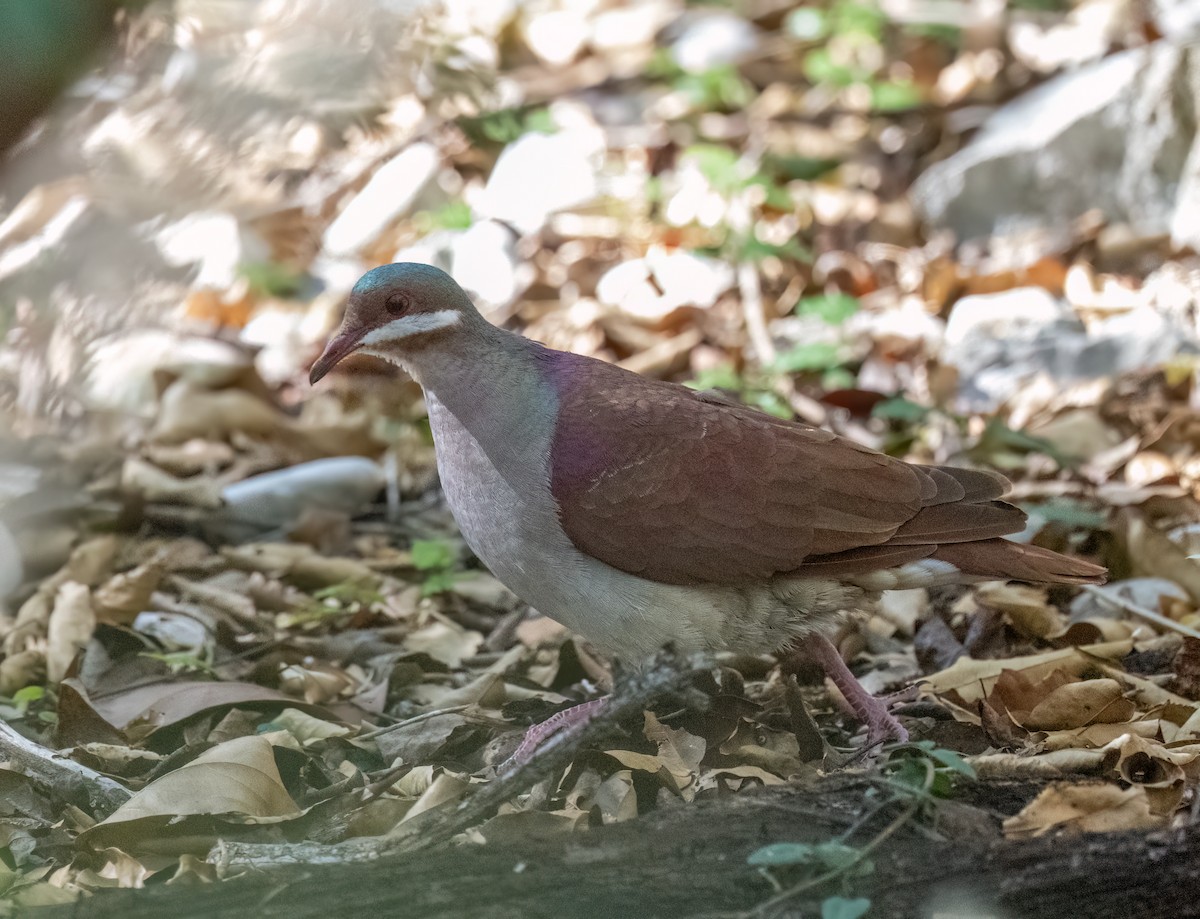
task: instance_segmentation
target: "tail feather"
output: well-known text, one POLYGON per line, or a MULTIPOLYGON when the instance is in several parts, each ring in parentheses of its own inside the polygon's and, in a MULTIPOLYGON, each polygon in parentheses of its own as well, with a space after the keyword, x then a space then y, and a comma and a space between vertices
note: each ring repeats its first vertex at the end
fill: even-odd
POLYGON ((1035 546, 1018 544, 998 537, 976 541, 939 545, 931 557, 953 565, 965 574, 980 577, 1026 581, 1036 583, 1069 584, 1100 584, 1106 580, 1107 570, 1101 566, 1035 546))

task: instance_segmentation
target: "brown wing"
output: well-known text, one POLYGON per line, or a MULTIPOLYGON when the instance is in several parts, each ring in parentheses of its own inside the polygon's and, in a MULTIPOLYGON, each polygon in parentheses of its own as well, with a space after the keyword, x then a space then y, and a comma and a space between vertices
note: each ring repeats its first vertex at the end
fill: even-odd
POLYGON ((939 543, 999 536, 1021 529, 1025 516, 1017 509, 995 500, 1008 486, 995 474, 909 465, 822 430, 788 422, 678 386, 647 380, 606 364, 575 356, 557 356, 547 365, 561 404, 552 447, 551 484, 566 534, 579 549, 617 568, 665 583, 743 583, 790 571, 829 574, 871 571, 931 556, 939 543))

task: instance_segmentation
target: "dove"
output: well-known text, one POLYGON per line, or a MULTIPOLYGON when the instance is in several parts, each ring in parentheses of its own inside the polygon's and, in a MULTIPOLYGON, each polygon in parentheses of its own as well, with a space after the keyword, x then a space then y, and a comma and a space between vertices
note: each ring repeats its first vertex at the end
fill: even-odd
MULTIPOLYGON (((802 653, 819 663, 866 728, 868 745, 908 736, 883 701, 862 688, 827 635, 847 613, 866 608, 885 590, 1004 579, 1053 584, 1102 583, 1106 570, 1093 563, 1003 538, 1024 529, 1025 513, 1003 500, 1010 483, 996 472, 904 462, 817 427, 768 415, 722 396, 644 377, 600 360, 552 349, 487 322, 453 278, 433 266, 396 262, 368 271, 350 292, 341 326, 310 370, 313 385, 353 352, 373 355, 405 369, 424 388, 442 490, 467 544, 486 567, 525 602, 619 659, 636 664, 667 644, 683 652, 802 653)), ((530 728, 517 754, 526 757, 553 732, 587 722, 601 703, 593 699, 530 728)))

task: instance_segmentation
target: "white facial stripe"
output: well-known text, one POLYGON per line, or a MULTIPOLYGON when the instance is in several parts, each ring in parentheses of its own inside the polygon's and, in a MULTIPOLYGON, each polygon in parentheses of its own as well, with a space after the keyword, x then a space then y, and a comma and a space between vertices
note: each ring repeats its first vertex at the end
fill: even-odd
POLYGON ((410 336, 453 326, 462 323, 462 314, 456 310, 442 310, 430 313, 420 313, 400 317, 368 333, 362 340, 362 345, 366 347, 397 341, 410 336))

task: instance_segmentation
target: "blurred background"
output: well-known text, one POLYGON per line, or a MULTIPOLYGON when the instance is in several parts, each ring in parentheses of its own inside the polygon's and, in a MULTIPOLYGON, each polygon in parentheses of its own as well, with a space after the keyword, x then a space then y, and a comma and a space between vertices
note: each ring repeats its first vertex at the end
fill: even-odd
MULTIPOLYGON (((98 622, 114 623, 210 668, 250 640, 168 628, 186 591, 169 572, 199 570, 244 594, 245 584, 165 540, 200 537, 208 547, 263 541, 357 561, 299 579, 325 589, 372 571, 423 584, 406 615, 455 584, 463 627, 482 629, 516 602, 477 570, 473 588, 449 570, 467 565, 439 499, 419 389, 368 357, 350 360, 315 391, 305 379, 357 277, 375 265, 409 259, 449 270, 493 321, 560 348, 613 360, 642 374, 723 389, 766 411, 831 427, 874 447, 921 462, 981 463, 1007 471, 1032 519, 1024 538, 1105 561, 1133 600, 1196 626, 1200 415, 1196 391, 1200 281, 1200 4, 1189 0, 528 0, 178 0, 167 2, 47 0, 0 4, 0 53, 8 70, 0 100, 0 602, 5 608, 0 697, 63 678, 98 622), (56 594, 65 579, 97 591, 88 604, 56 594), (88 569, 79 552, 89 544, 105 560, 88 569), (114 571, 142 572, 113 594, 114 571), (366 507, 367 528, 348 521, 366 507)), ((226 555, 222 564, 279 578, 287 565, 226 555)), ((364 691, 353 679, 325 696, 301 679, 319 702, 364 691)), ((326 607, 371 608, 367 599, 325 594, 326 607)), ((62 716, 52 694, 37 698, 47 724, 62 716)))

